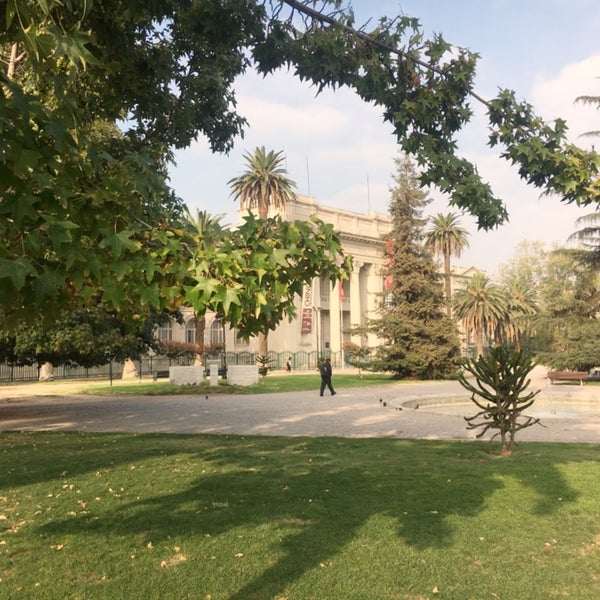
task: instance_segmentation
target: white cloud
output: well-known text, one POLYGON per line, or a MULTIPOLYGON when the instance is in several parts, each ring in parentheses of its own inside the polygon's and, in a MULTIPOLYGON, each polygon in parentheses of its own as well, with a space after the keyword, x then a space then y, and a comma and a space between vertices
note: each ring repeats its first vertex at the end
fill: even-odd
POLYGON ((533 86, 532 95, 533 102, 543 117, 547 119, 563 118, 567 121, 571 141, 585 147, 591 143, 590 139, 578 137, 587 131, 600 129, 600 111, 597 107, 576 103, 575 99, 580 96, 600 96, 600 53, 577 63, 566 65, 556 76, 549 78, 537 77, 533 86))

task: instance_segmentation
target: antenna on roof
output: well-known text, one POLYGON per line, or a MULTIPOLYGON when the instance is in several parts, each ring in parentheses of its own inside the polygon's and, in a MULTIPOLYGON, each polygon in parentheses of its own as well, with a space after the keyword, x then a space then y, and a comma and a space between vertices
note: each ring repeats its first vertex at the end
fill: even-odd
POLYGON ((370 193, 369 176, 368 171, 366 175, 367 183, 367 195, 368 209, 368 213, 372 212, 371 211, 370 202, 370 193))
POLYGON ((307 190, 309 198, 311 196, 310 189, 310 179, 309 168, 308 155, 306 155, 306 162, 307 182, 307 190))

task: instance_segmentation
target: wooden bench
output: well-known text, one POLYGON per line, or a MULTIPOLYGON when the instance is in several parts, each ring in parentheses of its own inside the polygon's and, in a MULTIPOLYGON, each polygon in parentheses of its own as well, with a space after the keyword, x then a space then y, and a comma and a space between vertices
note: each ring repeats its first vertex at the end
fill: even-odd
POLYGON ((155 371, 153 377, 153 381, 155 381, 159 378, 169 378, 169 370, 158 370, 160 371, 155 371))
POLYGON ((588 372, 578 371, 548 371, 547 377, 552 385, 556 381, 579 381, 580 385, 583 385, 588 378, 588 372))

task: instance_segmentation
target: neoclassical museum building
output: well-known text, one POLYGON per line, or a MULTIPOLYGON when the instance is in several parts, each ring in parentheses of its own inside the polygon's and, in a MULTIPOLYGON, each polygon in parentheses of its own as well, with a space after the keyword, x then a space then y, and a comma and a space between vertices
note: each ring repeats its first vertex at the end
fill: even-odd
MULTIPOLYGON (((331 224, 340 235, 345 254, 353 256, 353 269, 349 279, 340 284, 333 285, 327 280, 315 279, 311 286, 305 286, 302 298, 297 299, 297 317, 292 321, 285 320, 268 335, 269 354, 274 368, 282 368, 286 360, 291 357, 294 368, 312 368, 319 356, 330 356, 337 366, 343 363, 342 344, 350 341, 373 348, 380 342, 373 333, 361 339, 344 332, 351 328, 366 324, 369 319, 377 317, 377 309, 384 287, 384 238, 391 231, 392 225, 389 216, 377 213, 356 213, 319 204, 311 197, 299 195, 277 211, 286 220, 307 220, 313 214, 325 222, 331 224)), ((245 356, 247 361, 254 361, 258 349, 258 340, 254 337, 247 342, 238 337, 235 330, 224 325, 211 313, 206 315, 205 346, 224 346, 228 361, 245 356)), ((182 325, 174 322, 159 329, 158 339, 195 343, 195 323, 193 310, 183 308, 184 321, 182 325)), ((455 268, 453 272, 453 285, 467 280, 475 270, 455 268)))

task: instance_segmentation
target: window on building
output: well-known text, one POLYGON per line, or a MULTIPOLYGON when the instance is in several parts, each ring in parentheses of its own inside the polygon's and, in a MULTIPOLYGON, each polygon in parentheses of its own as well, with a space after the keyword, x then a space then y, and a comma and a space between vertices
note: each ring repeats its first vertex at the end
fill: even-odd
POLYGON ((196 344, 196 320, 197 319, 193 318, 186 322, 185 337, 186 343, 192 344, 196 344))
POLYGON ((223 324, 219 319, 215 318, 212 322, 209 329, 209 337, 211 346, 224 344, 224 339, 223 324))
POLYGON ((172 336, 173 330, 171 321, 168 321, 164 324, 159 326, 157 330, 157 337, 159 341, 172 341, 172 336))

